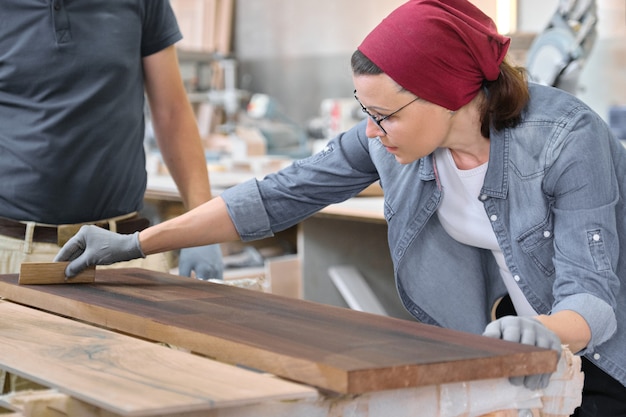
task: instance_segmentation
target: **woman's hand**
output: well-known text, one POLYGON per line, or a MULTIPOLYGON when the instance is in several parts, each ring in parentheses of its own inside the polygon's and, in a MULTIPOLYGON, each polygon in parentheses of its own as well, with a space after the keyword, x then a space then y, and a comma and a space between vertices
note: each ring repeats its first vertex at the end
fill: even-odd
POLYGON ((135 259, 145 257, 140 245, 138 237, 139 231, 132 234, 118 234, 93 225, 82 226, 77 234, 70 239, 61 249, 54 259, 54 261, 70 261, 65 271, 66 277, 71 278, 89 266, 94 265, 109 265, 117 262, 135 259))
MULTIPOLYGON (((558 336, 544 325, 537 319, 529 317, 506 316, 489 323, 486 327, 483 336, 502 339, 503 340, 525 344, 548 349, 556 350, 560 358, 561 350, 561 342, 558 336)), ((523 385, 527 388, 534 390, 547 387, 551 374, 537 374, 525 376, 512 377, 508 380, 514 385, 523 385)))

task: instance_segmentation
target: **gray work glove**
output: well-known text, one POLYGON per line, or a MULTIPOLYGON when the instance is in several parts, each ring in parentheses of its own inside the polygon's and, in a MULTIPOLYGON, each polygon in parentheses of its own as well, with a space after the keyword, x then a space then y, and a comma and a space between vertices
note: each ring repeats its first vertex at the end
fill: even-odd
MULTIPOLYGON (((552 349, 557 351, 560 358, 561 350, 561 342, 557 335, 546 327, 536 319, 529 317, 505 316, 488 324, 483 332, 483 336, 502 339, 508 341, 531 345, 542 348, 552 349)), ((508 378, 513 385, 523 385, 527 388, 533 390, 547 388, 551 374, 537 374, 535 375, 521 376, 508 378)))
POLYGON ((179 274, 185 276, 190 276, 194 271, 196 279, 223 279, 223 271, 224 267, 221 250, 219 244, 202 246, 181 249, 179 261, 179 274))
POLYGON ((93 265, 109 265, 117 262, 141 258, 145 257, 141 249, 138 238, 139 232, 132 234, 118 234, 93 225, 87 225, 80 228, 79 232, 68 241, 61 249, 54 259, 54 261, 71 261, 64 272, 68 278, 73 277, 87 267, 93 265))

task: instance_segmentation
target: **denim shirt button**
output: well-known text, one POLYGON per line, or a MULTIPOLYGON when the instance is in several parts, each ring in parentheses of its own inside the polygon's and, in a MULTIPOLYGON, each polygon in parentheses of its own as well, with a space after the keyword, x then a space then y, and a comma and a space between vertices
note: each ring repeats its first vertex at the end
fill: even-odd
POLYGON ((595 353, 593 356, 593 357, 595 360, 599 360, 601 356, 599 353, 595 353))
POLYGON ((496 221, 498 217, 496 216, 498 215, 491 215, 490 218, 491 221, 496 221))
POLYGON ((481 194, 479 197, 480 200, 482 201, 486 201, 488 197, 486 194, 481 194))
POLYGON ((546 230, 546 231, 543 232, 543 235, 545 238, 549 238, 551 236, 551 232, 546 230))
POLYGON ((592 237, 593 240, 596 241, 596 242, 600 240, 600 235, 598 234, 594 234, 592 237))
POLYGON ((519 282, 521 279, 522 278, 518 275, 514 275, 513 277, 516 282, 519 282))

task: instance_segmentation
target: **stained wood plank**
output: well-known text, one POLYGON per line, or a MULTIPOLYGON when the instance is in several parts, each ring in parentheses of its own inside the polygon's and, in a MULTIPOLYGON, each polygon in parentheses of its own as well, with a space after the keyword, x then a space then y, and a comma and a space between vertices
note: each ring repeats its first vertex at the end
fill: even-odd
POLYGON ((18 286, 16 275, 0 275, 0 296, 50 311, 150 339, 177 345, 226 362, 244 365, 315 386, 342 393, 359 393, 380 390, 549 372, 555 370, 557 359, 555 352, 399 319, 370 314, 326 305, 139 269, 99 270, 96 283, 77 286, 18 286))
POLYGON ((160 415, 252 404, 264 401, 316 398, 318 393, 309 387, 236 367, 71 320, 13 303, 0 300, 0 367, 14 373, 106 410, 122 415, 135 416, 160 415))
POLYGON ((73 284, 94 282, 95 278, 95 266, 89 267, 82 271, 70 280, 66 280, 65 270, 69 262, 23 262, 20 266, 20 271, 18 283, 26 285, 53 284, 73 284))

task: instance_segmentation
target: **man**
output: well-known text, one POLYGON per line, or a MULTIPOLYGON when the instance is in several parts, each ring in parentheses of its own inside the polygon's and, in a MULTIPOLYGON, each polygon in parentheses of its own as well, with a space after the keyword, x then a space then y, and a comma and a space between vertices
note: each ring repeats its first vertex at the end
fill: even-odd
MULTIPOLYGON (((144 101, 147 96, 157 141, 166 164, 177 185, 186 209, 192 209, 211 198, 206 162, 195 119, 181 80, 174 43, 182 38, 168 0, 117 0, 113 2, 50 0, 4 0, 0 9, 0 273, 16 273, 24 261, 52 261, 60 246, 84 223, 91 223, 122 233, 133 233, 148 226, 138 213, 142 206, 146 182, 144 147, 144 101)), ((221 278, 222 260, 218 244, 183 250, 180 271, 202 278, 221 278)), ((169 268, 163 255, 131 265, 161 270, 169 268)))

